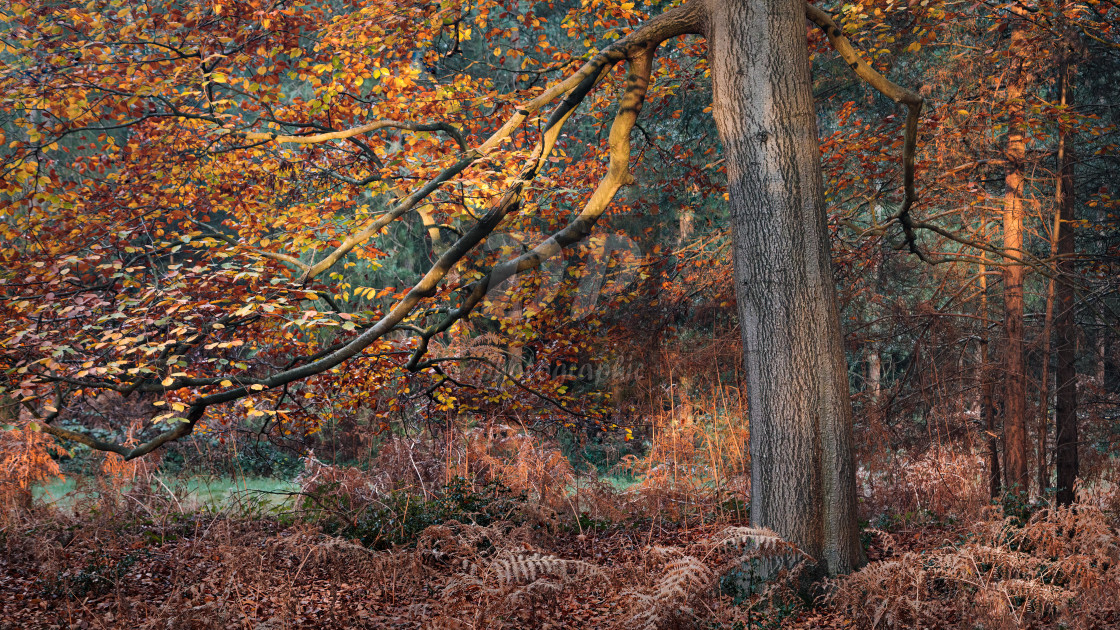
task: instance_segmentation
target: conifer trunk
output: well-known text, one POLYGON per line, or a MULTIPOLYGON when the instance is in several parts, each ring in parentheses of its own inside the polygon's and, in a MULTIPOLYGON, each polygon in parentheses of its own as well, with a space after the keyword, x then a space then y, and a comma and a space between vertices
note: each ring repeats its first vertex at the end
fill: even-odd
POLYGON ((1008 165, 1005 180, 1005 200, 1003 213, 1004 247, 1009 256, 1004 267, 1004 297, 1006 345, 1005 360, 1005 390, 1003 410, 1005 486, 1009 492, 1024 492, 1028 490, 1029 477, 1027 459, 1026 400, 1024 348, 1024 302, 1023 285, 1026 267, 1018 262, 1023 257, 1024 189, 1025 185, 1024 166, 1026 147, 1023 130, 1024 120, 1023 99, 1026 76, 1025 62, 1026 34, 1021 27, 1014 25, 1009 50, 1012 66, 1007 90, 1008 108, 1008 137, 1006 155, 1008 165))
MULTIPOLYGON (((1075 318, 1075 295, 1071 280, 1073 278, 1075 245, 1072 223, 1074 219, 1073 154, 1067 140, 1067 130, 1062 126, 1059 131, 1058 157, 1060 168, 1058 189, 1061 230, 1057 244, 1059 280, 1056 285, 1055 305, 1057 310, 1055 321, 1057 364, 1055 378, 1056 382, 1055 461, 1057 473, 1056 485, 1058 503, 1068 505, 1074 501, 1074 485, 1079 469, 1076 372, 1077 328, 1075 318)), ((1068 102, 1073 67, 1064 58, 1060 68, 1060 97, 1063 105, 1068 102)))

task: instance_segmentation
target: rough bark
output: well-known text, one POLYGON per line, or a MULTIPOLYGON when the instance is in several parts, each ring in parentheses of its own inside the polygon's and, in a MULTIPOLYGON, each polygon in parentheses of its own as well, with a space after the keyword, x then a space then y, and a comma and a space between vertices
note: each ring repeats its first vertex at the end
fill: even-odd
POLYGON ((1026 267, 1014 260, 1022 257, 1024 210, 1023 199, 1025 183, 1024 169, 1025 153, 1023 95, 1027 77, 1025 65, 1026 34, 1021 27, 1014 27, 1009 48, 1012 66, 1007 91, 1009 116, 1006 155, 1008 166, 1005 178, 1005 200, 1003 214, 1003 247, 1014 259, 1008 259, 1004 269, 1004 292, 1005 328, 1007 343, 1005 355, 1004 438, 1004 466, 1007 490, 1011 492, 1023 492, 1028 489, 1029 477, 1027 459, 1026 402, 1024 346, 1024 307, 1023 284, 1026 267))
POLYGON ((772 528, 820 562, 814 570, 834 574, 848 572, 863 563, 856 513, 855 474, 851 451, 851 407, 826 224, 821 166, 805 29, 805 5, 798 0, 710 0, 707 33, 713 80, 714 116, 727 159, 738 306, 743 337, 751 429, 752 485, 751 518, 755 524, 772 528))
MULTIPOLYGON (((1056 293, 1055 304, 1057 311, 1055 322, 1057 364, 1056 375, 1056 421, 1055 452, 1057 500, 1061 504, 1071 504, 1074 499, 1074 487, 1079 465, 1077 444, 1078 438, 1076 371, 1075 364, 1078 332, 1075 320, 1075 293, 1071 281, 1074 271, 1073 260, 1075 245, 1072 223, 1074 219, 1074 155, 1066 139, 1067 131, 1064 127, 1059 130, 1058 158, 1060 166, 1058 185, 1059 216, 1062 227, 1057 243, 1059 280, 1055 288, 1056 293)), ((1067 103, 1071 87, 1072 67, 1064 58, 1060 68, 1060 97, 1063 105, 1067 103)))

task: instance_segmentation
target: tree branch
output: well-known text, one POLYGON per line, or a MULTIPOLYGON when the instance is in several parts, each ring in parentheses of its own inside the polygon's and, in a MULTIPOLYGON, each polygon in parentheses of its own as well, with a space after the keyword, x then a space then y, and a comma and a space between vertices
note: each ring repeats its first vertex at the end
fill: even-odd
POLYGON ((546 90, 521 109, 484 143, 461 156, 458 160, 360 232, 348 238, 325 259, 316 264, 303 276, 304 283, 332 266, 351 249, 396 218, 409 211, 439 187, 491 152, 532 114, 562 94, 567 96, 551 114, 536 151, 511 188, 470 230, 463 234, 385 316, 341 347, 315 359, 256 381, 251 387, 240 385, 195 399, 190 404, 186 421, 131 449, 65 429, 51 427, 51 434, 102 450, 116 452, 126 459, 139 457, 172 440, 188 435, 209 406, 232 401, 260 391, 274 388, 327 371, 359 353, 402 323, 423 299, 434 294, 439 283, 454 266, 492 232, 505 216, 519 207, 524 188, 540 171, 554 147, 562 124, 615 63, 631 58, 632 69, 626 94, 611 130, 610 169, 575 221, 525 255, 496 267, 490 275, 498 277, 507 271, 515 273, 538 266, 540 262, 563 247, 585 237, 621 185, 634 181, 628 169, 629 135, 644 97, 655 47, 667 39, 689 33, 700 33, 706 15, 702 0, 691 1, 654 18, 600 52, 573 75, 546 90))
POLYGON ((831 45, 858 76, 881 93, 897 103, 904 104, 908 110, 904 136, 903 160, 904 178, 904 200, 901 208, 895 216, 902 226, 910 251, 926 262, 932 262, 918 246, 915 231, 916 225, 909 213, 916 199, 915 184, 915 159, 918 125, 923 99, 917 94, 890 81, 866 62, 852 45, 832 18, 816 6, 806 3, 806 16, 824 32, 831 45))

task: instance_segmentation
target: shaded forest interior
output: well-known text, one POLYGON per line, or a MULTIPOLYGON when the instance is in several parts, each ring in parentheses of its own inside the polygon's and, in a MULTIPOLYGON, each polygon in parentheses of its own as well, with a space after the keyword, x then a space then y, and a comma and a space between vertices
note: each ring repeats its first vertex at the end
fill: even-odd
POLYGON ((1120 5, 1111 0, 984 2, 929 0, 802 3, 794 0, 625 1, 228 0, 51 2, 23 0, 0 8, 0 628, 1120 628, 1120 5))

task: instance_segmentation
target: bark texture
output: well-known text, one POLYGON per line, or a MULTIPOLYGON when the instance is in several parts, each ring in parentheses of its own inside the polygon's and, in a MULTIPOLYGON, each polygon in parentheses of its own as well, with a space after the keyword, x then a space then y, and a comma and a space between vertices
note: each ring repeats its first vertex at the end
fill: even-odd
POLYGON ((1008 166, 1005 178, 1005 200, 1003 213, 1004 247, 1010 258, 1004 268, 1004 301, 1007 344, 1005 356, 1004 429, 1004 466, 1007 491, 1012 492, 1027 492, 1029 481, 1027 454, 1025 365, 1024 354, 1024 302, 1023 287, 1025 266, 1017 262, 1023 255, 1024 188, 1025 184, 1024 165, 1026 146, 1023 131, 1024 122, 1023 105, 1024 87, 1027 79, 1025 66, 1026 35, 1022 27, 1014 27, 1009 47, 1012 67, 1007 92, 1009 117, 1006 155, 1008 166))
POLYGON ((812 96, 805 24, 805 5, 799 0, 708 0, 707 34, 713 79, 714 116, 725 151, 728 171, 738 307, 743 334, 751 429, 752 484, 751 517, 755 524, 773 529, 819 561, 817 572, 846 573, 863 563, 856 513, 855 473, 851 451, 851 411, 846 367, 830 258, 815 110, 812 96))

